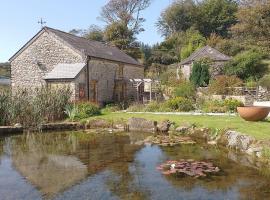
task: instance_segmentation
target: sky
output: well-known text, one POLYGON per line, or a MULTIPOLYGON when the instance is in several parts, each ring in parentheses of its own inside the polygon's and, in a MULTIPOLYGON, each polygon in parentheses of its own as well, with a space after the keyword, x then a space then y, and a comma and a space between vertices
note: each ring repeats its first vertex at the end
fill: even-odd
MULTIPOLYGON (((92 24, 103 26, 105 24, 96 17, 98 17, 102 6, 105 5, 108 0, 0 0, 0 5, 1 9, 0 14, 0 25, 1 29, 0 34, 0 62, 5 62, 25 44, 30 39, 39 31, 41 27, 38 23, 41 17, 47 22, 46 26, 62 30, 67 32, 74 28, 82 29, 86 29, 92 24)), ((157 21, 160 14, 173 0, 153 0, 153 3, 141 15, 147 20, 144 24, 145 32, 140 33, 138 40, 148 44, 154 44, 163 40, 163 39, 157 31, 155 24, 157 21)))

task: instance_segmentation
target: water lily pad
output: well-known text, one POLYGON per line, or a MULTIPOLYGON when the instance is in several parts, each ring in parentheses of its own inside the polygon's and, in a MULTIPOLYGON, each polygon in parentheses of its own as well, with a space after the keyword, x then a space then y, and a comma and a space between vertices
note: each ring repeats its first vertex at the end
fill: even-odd
POLYGON ((170 175, 174 174, 179 176, 189 176, 197 178, 201 177, 205 177, 209 175, 214 174, 220 171, 220 169, 212 163, 210 162, 195 161, 191 159, 187 160, 179 160, 181 161, 170 160, 164 163, 157 167, 157 170, 161 171, 163 175, 170 175))

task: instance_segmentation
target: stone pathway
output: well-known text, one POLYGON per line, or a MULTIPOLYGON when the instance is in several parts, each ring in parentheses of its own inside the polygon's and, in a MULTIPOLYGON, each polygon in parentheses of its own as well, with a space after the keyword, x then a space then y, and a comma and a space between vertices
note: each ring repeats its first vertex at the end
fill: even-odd
POLYGON ((146 114, 163 115, 183 115, 200 116, 237 116, 237 114, 235 113, 207 113, 191 112, 132 112, 122 111, 129 114, 146 114))

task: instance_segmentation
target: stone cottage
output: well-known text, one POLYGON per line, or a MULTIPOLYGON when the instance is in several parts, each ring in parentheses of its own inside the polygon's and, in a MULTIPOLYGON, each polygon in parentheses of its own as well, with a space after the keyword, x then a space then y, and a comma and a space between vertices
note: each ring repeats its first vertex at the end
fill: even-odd
POLYGON ((208 46, 202 47, 204 48, 199 49, 193 53, 187 58, 183 60, 180 64, 181 68, 180 66, 183 76, 187 79, 189 79, 190 75, 191 75, 193 63, 194 61, 198 61, 205 58, 210 59, 212 62, 210 69, 211 76, 214 77, 221 74, 223 70, 223 68, 226 62, 232 59, 231 57, 226 55, 211 47, 207 45, 208 46))
POLYGON ((10 58, 11 68, 11 86, 13 91, 20 87, 29 88, 34 88, 46 85, 49 87, 57 87, 67 85, 73 90, 72 100, 86 100, 102 104, 106 102, 117 101, 122 101, 136 96, 136 91, 128 79, 140 78, 144 78, 144 68, 137 61, 115 47, 96 41, 92 41, 58 30, 47 27, 44 27, 14 55, 10 58))

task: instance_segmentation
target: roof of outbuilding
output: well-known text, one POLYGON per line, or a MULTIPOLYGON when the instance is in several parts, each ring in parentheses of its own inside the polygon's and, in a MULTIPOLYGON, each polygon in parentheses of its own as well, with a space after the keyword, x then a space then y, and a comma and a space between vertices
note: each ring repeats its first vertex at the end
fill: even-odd
POLYGON ((79 63, 67 64, 61 63, 59 64, 54 66, 53 70, 45 75, 44 79, 46 80, 63 79, 74 79, 81 71, 85 66, 85 63, 79 63))
POLYGON ((191 63, 194 61, 204 58, 209 58, 214 61, 227 61, 231 60, 231 57, 224 54, 220 52, 214 48, 211 47, 207 45, 207 46, 204 47, 198 50, 193 53, 187 58, 180 62, 182 63, 179 64, 183 65, 191 63))
POLYGON ((84 52, 86 55, 97 58, 101 58, 114 61, 135 65, 142 65, 139 63, 134 59, 116 47, 111 46, 101 42, 86 39, 82 37, 75 36, 75 35, 58 30, 52 28, 46 27, 44 27, 44 29, 54 33, 56 35, 72 46, 76 49, 84 52))

